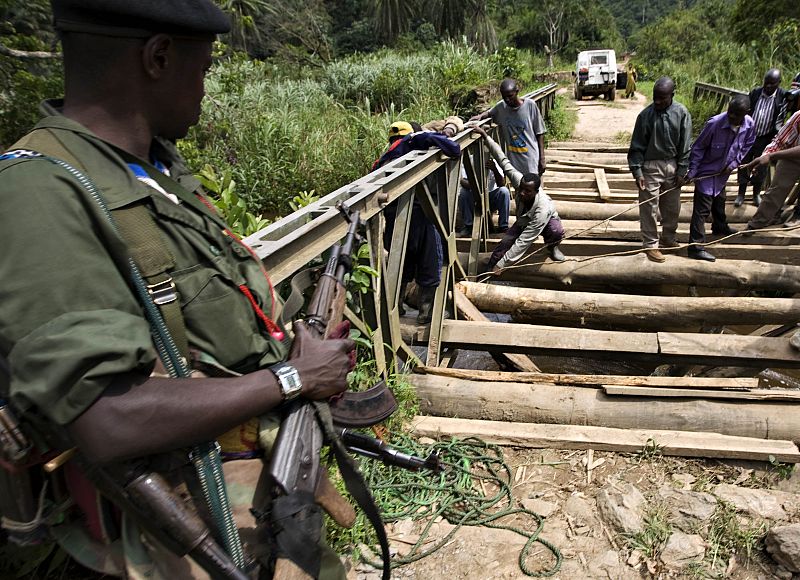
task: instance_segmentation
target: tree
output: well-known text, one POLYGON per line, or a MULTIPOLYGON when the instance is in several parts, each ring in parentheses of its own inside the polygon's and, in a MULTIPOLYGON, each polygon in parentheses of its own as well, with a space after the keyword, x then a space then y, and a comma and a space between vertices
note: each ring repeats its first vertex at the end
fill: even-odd
POLYGON ((569 39, 569 29, 563 26, 563 21, 567 6, 565 2, 557 0, 546 0, 542 7, 541 16, 548 40, 548 44, 544 46, 545 51, 547 55, 547 67, 553 68, 553 56, 562 49, 569 39))
POLYGON ((267 0, 216 0, 219 7, 230 15, 231 21, 231 32, 227 35, 229 44, 235 48, 246 52, 253 43, 258 43, 262 38, 259 28, 256 23, 263 16, 267 9, 267 0))
POLYGON ((376 31, 387 43, 392 41, 400 35, 409 31, 414 18, 417 12, 417 7, 416 2, 409 0, 375 0, 374 13, 376 31))
POLYGON ((737 0, 731 16, 732 29, 737 40, 741 42, 763 42, 765 31, 772 29, 777 22, 783 19, 798 18, 798 5, 796 0, 737 0))

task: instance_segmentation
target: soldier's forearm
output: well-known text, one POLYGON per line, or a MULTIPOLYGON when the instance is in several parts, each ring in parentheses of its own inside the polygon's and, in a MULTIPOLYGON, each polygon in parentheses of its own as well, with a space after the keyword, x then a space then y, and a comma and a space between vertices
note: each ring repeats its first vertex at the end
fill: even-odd
POLYGON ((241 377, 229 378, 175 379, 154 378, 138 383, 132 378, 115 380, 94 404, 67 427, 75 442, 89 460, 100 463, 113 462, 168 451, 213 439, 239 424, 274 408, 281 403, 281 393, 272 371, 262 370, 241 377))

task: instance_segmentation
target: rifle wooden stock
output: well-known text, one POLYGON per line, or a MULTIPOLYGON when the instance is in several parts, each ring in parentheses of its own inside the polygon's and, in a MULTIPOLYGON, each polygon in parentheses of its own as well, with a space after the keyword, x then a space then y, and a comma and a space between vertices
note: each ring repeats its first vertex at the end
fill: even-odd
POLYGON ((338 525, 347 528, 352 528, 355 522, 356 514, 352 505, 339 493, 330 480, 325 472, 322 472, 319 482, 315 491, 315 500, 331 517, 338 525))
POLYGON ((285 558, 280 558, 276 560, 273 580, 314 580, 312 576, 308 574, 290 560, 285 558))

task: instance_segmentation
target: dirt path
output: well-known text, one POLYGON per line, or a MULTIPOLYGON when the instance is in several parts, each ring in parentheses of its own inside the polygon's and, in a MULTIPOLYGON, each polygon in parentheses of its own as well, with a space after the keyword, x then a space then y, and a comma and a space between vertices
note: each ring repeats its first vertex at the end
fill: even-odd
POLYGON ((637 115, 647 104, 647 99, 642 93, 636 93, 637 99, 624 99, 620 91, 615 101, 608 102, 600 97, 572 102, 578 108, 578 119, 573 136, 573 140, 579 141, 628 143, 637 115))

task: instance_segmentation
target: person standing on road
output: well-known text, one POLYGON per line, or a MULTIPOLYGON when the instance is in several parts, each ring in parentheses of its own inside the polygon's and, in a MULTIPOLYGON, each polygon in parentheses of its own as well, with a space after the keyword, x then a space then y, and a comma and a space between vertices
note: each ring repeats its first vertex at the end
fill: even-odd
POLYGON ((542 116, 535 102, 531 99, 523 99, 519 97, 519 87, 517 81, 506 77, 501 83, 500 90, 502 101, 498 102, 493 108, 469 119, 471 122, 490 118, 499 125, 505 136, 508 158, 515 169, 524 174, 535 173, 541 176, 545 170, 544 145, 543 136, 546 130, 542 116))
MULTIPOLYGON (((731 235, 736 231, 728 225, 725 210, 725 189, 729 174, 737 169, 755 141, 754 120, 748 115, 749 107, 749 98, 744 95, 738 95, 731 100, 727 112, 711 117, 692 146, 687 179, 695 183, 694 200, 690 231, 690 244, 703 244, 705 240, 705 219, 712 214, 712 232, 721 235, 731 235)), ((701 246, 690 246, 688 252, 690 258, 713 262, 716 258, 701 246)))
MULTIPOLYGON (((784 105, 785 91, 780 87, 781 79, 781 72, 777 69, 770 69, 766 74, 763 81, 763 85, 752 90, 749 95, 751 115, 754 121, 756 130, 756 140, 744 162, 748 163, 763 153, 766 147, 776 135, 781 125, 785 111, 784 105)), ((752 184, 753 190, 753 204, 758 206, 762 200, 760 195, 766 175, 766 169, 756 165, 756 170, 752 173, 742 170, 738 172, 737 178, 739 189, 735 204, 737 208, 744 203, 745 196, 748 183, 752 184)))
POLYGON ((677 248, 676 234, 680 209, 680 188, 684 183, 689 164, 689 155, 692 127, 690 114, 684 106, 674 100, 675 82, 667 76, 657 79, 653 89, 653 103, 644 109, 637 117, 628 153, 628 164, 639 189, 640 215, 640 225, 646 256, 653 262, 665 262, 665 257, 659 249, 657 213, 660 208, 662 223, 661 248, 677 248))
POLYGON ((628 61, 626 67, 626 83, 625 98, 636 99, 636 93, 635 95, 636 88, 637 72, 631 61, 628 61))

